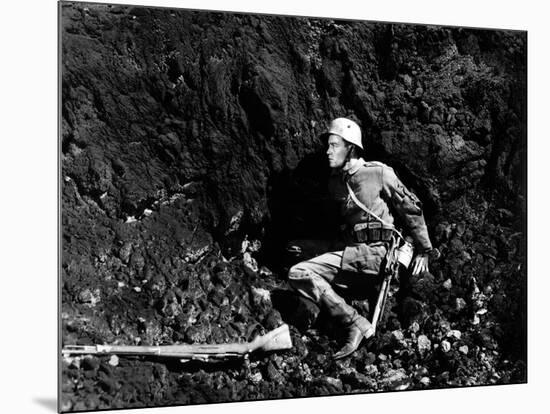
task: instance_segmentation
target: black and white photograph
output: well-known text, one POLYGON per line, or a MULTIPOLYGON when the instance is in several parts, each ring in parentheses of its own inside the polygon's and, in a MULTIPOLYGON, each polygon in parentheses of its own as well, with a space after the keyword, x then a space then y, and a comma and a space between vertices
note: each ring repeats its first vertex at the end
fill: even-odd
POLYGON ((266 401, 332 396, 345 400, 351 394, 368 394, 418 392, 427 398, 437 390, 502 386, 528 383, 527 354, 527 30, 494 28, 198 9, 179 7, 62 1, 58 3, 59 201, 58 411, 71 412, 266 401))

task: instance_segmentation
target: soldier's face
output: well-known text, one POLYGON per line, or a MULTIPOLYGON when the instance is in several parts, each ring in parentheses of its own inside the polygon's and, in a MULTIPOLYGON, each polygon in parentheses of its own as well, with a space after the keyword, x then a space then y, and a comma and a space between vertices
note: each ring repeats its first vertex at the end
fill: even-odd
POLYGON ((327 155, 330 167, 333 168, 339 168, 343 167, 346 162, 346 158, 348 154, 349 150, 349 145, 339 136, 331 134, 328 139, 328 144, 327 155))

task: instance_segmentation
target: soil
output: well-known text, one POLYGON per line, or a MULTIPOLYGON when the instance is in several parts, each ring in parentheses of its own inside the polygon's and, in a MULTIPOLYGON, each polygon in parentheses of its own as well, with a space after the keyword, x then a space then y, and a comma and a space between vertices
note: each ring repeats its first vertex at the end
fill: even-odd
MULTIPOLYGON (((521 32, 162 9, 61 2, 62 82, 62 206, 61 343, 140 345, 242 342, 289 322, 293 349, 214 364, 139 357, 82 356, 61 358, 62 410, 67 411, 143 407, 526 382, 526 32, 521 32), (394 286, 376 337, 343 362, 330 359, 341 343, 341 332, 310 304, 291 293, 286 282, 285 244, 294 239, 333 239, 336 219, 326 204, 326 182, 329 170, 323 155, 322 135, 331 119, 340 115, 355 119, 362 127, 367 158, 388 163, 422 201, 432 240, 443 256, 430 264, 430 271, 414 278, 405 272, 394 286)), ((368 316, 369 303, 356 301, 357 310, 368 316)))

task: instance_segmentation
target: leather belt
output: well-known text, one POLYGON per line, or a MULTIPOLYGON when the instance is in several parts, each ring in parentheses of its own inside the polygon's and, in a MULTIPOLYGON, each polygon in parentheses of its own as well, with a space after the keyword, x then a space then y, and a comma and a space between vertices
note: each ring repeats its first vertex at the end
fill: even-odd
POLYGON ((378 222, 369 222, 367 223, 358 223, 354 225, 352 233, 353 238, 355 242, 362 243, 370 243, 384 241, 390 241, 395 228, 394 226, 383 225, 382 223, 378 222))

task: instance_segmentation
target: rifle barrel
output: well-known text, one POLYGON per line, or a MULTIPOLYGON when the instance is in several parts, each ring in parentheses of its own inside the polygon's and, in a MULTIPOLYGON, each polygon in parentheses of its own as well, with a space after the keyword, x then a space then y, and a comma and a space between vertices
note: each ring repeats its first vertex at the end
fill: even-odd
POLYGON ((291 348, 292 346, 288 325, 284 324, 278 328, 258 337, 251 342, 243 343, 213 344, 183 344, 177 345, 143 346, 107 345, 67 345, 62 350, 62 355, 79 354, 108 354, 131 355, 142 355, 172 357, 187 359, 199 359, 235 357, 242 356, 257 350, 269 351, 287 349, 291 348))

